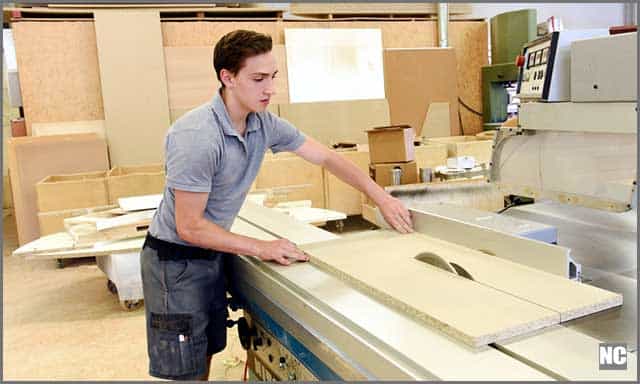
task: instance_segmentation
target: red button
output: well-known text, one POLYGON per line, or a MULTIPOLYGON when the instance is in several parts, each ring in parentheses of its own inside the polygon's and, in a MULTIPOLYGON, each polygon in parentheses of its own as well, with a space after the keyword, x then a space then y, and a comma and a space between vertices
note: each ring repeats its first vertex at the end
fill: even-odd
POLYGON ((516 66, 520 67, 524 66, 525 61, 525 57, 522 55, 518 55, 516 58, 516 63, 515 61, 516 66))

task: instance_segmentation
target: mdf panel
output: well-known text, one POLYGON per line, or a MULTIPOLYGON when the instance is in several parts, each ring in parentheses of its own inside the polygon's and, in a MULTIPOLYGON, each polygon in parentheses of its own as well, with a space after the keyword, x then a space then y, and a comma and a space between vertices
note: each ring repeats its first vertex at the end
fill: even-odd
POLYGON ((104 119, 95 30, 93 22, 18 22, 11 25, 14 35, 17 59, 20 76, 20 82, 27 132, 31 135, 31 123, 71 121, 100 120, 104 119))
POLYGON ((218 41, 226 34, 238 29, 244 29, 264 33, 272 36, 274 44, 282 44, 283 40, 278 39, 277 29, 277 25, 276 21, 204 21, 200 22, 163 22, 161 26, 163 46, 177 46, 181 47, 190 46, 209 46, 213 48, 218 41))
POLYGON ((164 57, 161 36, 160 19, 157 11, 146 11, 96 10, 95 15, 96 33, 105 116, 105 129, 109 145, 110 158, 113 166, 136 165, 162 162, 164 158, 164 137, 170 125, 170 119, 164 57))

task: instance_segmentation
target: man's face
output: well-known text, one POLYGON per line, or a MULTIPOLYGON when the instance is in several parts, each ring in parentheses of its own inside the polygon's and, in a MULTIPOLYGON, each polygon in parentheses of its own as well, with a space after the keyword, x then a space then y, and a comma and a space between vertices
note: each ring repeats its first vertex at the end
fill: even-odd
POLYGON ((275 93, 275 78, 277 71, 277 64, 271 51, 263 54, 247 58, 243 67, 234 75, 229 73, 229 81, 226 85, 232 92, 234 97, 243 107, 252 112, 260 112, 265 110, 269 104, 271 98, 275 93))

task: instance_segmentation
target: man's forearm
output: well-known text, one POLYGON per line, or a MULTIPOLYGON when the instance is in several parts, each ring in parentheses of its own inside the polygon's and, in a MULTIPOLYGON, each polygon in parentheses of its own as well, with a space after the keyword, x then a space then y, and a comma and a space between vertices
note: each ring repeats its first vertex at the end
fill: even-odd
POLYGON ((181 239, 189 243, 199 247, 225 252, 259 257, 259 252, 261 240, 232 233, 226 230, 220 226, 204 218, 201 218, 195 222, 190 224, 188 228, 185 228, 178 233, 181 239))

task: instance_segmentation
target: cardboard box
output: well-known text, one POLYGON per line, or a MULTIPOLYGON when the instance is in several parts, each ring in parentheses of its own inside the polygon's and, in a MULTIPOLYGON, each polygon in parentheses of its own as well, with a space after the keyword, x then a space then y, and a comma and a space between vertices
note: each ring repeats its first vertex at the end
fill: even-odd
POLYGON ((415 161, 394 163, 385 163, 369 164, 370 177, 375 180, 377 184, 383 187, 393 185, 392 178, 392 169, 399 167, 402 171, 400 184, 412 184, 418 182, 417 169, 415 161))
POLYGON ((448 137, 432 138, 427 139, 427 143, 443 143, 447 145, 447 157, 453 157, 470 156, 474 157, 477 163, 484 163, 488 164, 491 160, 493 142, 491 138, 481 138, 474 136, 452 136, 448 137))
POLYGON ((107 180, 109 199, 109 204, 117 204, 118 198, 145 195, 158 194, 163 193, 165 184, 165 174, 164 165, 160 164, 152 164, 140 166, 121 166, 112 168, 107 175, 107 180))
POLYGON ((370 157, 370 162, 374 164, 383 163, 408 162, 415 160, 414 147, 413 143, 415 135, 414 129, 410 126, 406 125, 391 125, 393 126, 377 127, 367 131, 368 137, 370 157))
POLYGON ((61 175, 53 175, 45 178, 36 184, 37 206, 39 212, 44 212, 66 210, 70 209, 103 206, 108 204, 107 180, 106 182, 107 171, 95 172, 61 175))

